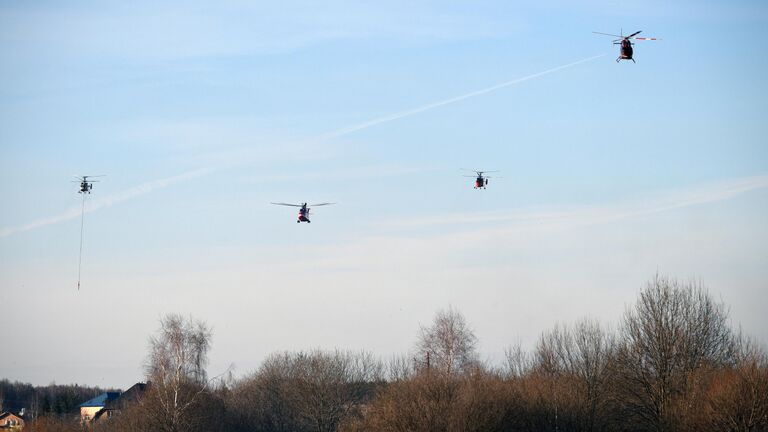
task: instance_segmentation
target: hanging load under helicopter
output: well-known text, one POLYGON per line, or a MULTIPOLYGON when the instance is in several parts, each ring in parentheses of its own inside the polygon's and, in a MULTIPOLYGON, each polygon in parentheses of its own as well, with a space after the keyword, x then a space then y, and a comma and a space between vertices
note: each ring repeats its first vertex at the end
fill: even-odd
POLYGON ((83 249, 84 218, 85 208, 86 194, 90 195, 94 182, 99 182, 99 180, 90 180, 90 178, 99 177, 104 177, 105 175, 95 175, 90 176, 84 175, 82 176, 73 176, 79 180, 74 181, 74 183, 79 183, 79 193, 83 195, 81 211, 80 243, 78 266, 78 274, 77 289, 80 290, 81 280, 82 257, 83 249))
POLYGON ((485 175, 486 173, 493 172, 500 172, 498 171, 481 171, 475 170, 461 169, 465 171, 475 172, 475 175, 465 175, 465 177, 471 177, 475 178, 474 187, 476 189, 486 189, 489 182, 488 179, 493 177, 485 175))
POLYGON ((620 45, 620 56, 616 60, 617 64, 621 60, 631 60, 635 62, 633 55, 633 47, 634 43, 630 40, 662 40, 658 38, 636 37, 642 31, 637 31, 627 36, 610 34, 597 32, 592 33, 620 38, 613 41, 614 45, 620 45))
MULTIPOLYGON (((278 205, 295 207, 299 207, 297 222, 298 223, 304 222, 311 223, 309 218, 310 212, 310 208, 307 203, 296 204, 284 203, 277 203, 273 202, 270 204, 278 205)), ((312 204, 312 206, 321 206, 332 205, 336 203, 319 203, 317 204, 312 204)))

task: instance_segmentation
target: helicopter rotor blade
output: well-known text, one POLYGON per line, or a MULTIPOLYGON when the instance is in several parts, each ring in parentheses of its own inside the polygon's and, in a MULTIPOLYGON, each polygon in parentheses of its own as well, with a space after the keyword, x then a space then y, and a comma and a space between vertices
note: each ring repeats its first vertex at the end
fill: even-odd
POLYGON ((460 169, 465 171, 474 172, 478 174, 493 172, 499 172, 499 170, 473 170, 461 168, 460 169))
POLYGON ((330 205, 337 204, 335 203, 319 203, 317 204, 312 204, 309 206, 321 206, 330 205))
POLYGON ((643 37, 636 37, 632 39, 639 40, 662 40, 661 38, 657 38, 643 37))
POLYGON ((606 35, 621 38, 622 38, 623 40, 624 36, 612 34, 603 33, 599 32, 593 32, 595 31, 591 32, 595 34, 606 35))
POLYGON ((631 34, 627 36, 624 37, 628 39, 633 37, 642 32, 643 31, 638 31, 636 32, 631 34))
POLYGON ((286 203, 280 203, 270 202, 271 204, 276 205, 288 206, 295 207, 302 207, 302 205, 286 203))

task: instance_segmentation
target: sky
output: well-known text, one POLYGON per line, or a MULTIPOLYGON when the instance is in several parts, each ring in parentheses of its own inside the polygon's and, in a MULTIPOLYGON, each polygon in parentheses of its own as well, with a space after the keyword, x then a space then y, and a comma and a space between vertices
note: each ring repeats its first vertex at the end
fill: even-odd
POLYGON ((481 358, 497 363, 510 344, 532 349, 542 331, 589 316, 615 328, 646 282, 657 273, 700 284, 727 306, 733 325, 768 346, 768 104, 767 55, 759 46, 768 36, 768 4, 760 1, 615 2, 611 0, 451 1, 114 2, 7 1, 0 3, 0 319, 2 334, 11 339, 0 356, 0 377, 42 385, 54 382, 125 388, 142 379, 148 339, 164 314, 179 313, 205 321, 214 329, 209 373, 253 371, 269 352, 317 348, 367 350, 385 358, 412 350, 420 326, 428 324, 438 310, 453 307, 463 313, 478 337, 481 358), (637 42, 634 63, 613 61, 619 53, 609 37, 592 34, 640 31, 663 40, 637 42), (82 197, 72 176, 106 174, 86 199, 80 291, 77 287, 82 197), (295 224, 295 210, 269 203, 337 202, 317 209, 311 224, 295 224), (485 190, 475 190, 462 169, 498 171, 485 190))

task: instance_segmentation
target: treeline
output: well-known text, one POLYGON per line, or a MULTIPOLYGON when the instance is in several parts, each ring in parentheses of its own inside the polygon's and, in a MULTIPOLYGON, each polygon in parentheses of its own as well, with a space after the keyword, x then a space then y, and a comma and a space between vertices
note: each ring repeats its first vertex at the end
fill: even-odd
POLYGON ((20 410, 24 409, 26 417, 32 418, 41 415, 62 415, 76 413, 79 404, 106 391, 97 387, 93 387, 74 385, 60 385, 52 384, 45 386, 34 386, 30 383, 12 382, 3 378, 0 382, 0 412, 9 411, 18 414, 20 410))
POLYGON ((656 276, 650 281, 613 330, 589 318, 545 331, 531 352, 514 346, 507 349, 505 365, 488 365, 479 359, 476 336, 460 312, 454 309, 439 312, 431 324, 419 329, 412 353, 384 361, 364 352, 320 351, 274 353, 255 371, 239 379, 206 376, 205 370, 212 333, 204 323, 174 315, 163 318, 159 332, 151 340, 146 372, 152 383, 144 396, 107 421, 94 425, 95 430, 122 431, 348 431, 768 431, 768 359, 763 349, 731 327, 725 306, 717 302, 699 285, 656 276))

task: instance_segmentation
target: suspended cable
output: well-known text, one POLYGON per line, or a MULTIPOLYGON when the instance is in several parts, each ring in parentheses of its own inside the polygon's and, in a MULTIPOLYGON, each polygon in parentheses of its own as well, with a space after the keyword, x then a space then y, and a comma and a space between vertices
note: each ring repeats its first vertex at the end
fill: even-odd
POLYGON ((80 243, 79 254, 78 271, 78 275, 77 288, 79 292, 81 281, 81 271, 82 259, 83 243, 84 221, 84 209, 86 197, 86 193, 82 193, 83 197, 81 211, 81 222, 80 243))

